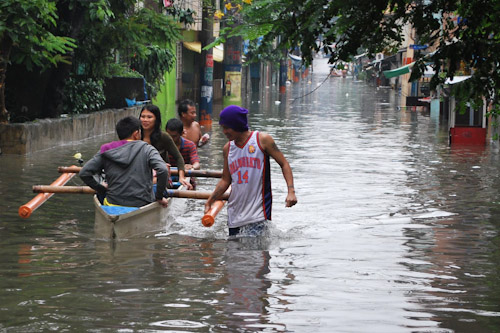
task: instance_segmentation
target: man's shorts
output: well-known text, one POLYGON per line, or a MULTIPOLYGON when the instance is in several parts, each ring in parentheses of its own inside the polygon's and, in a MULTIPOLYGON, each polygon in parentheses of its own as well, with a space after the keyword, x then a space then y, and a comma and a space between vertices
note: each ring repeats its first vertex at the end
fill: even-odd
POLYGON ((229 228, 229 236, 250 237, 257 237, 263 235, 267 230, 267 221, 263 221, 259 222, 253 223, 239 227, 231 228, 229 228))

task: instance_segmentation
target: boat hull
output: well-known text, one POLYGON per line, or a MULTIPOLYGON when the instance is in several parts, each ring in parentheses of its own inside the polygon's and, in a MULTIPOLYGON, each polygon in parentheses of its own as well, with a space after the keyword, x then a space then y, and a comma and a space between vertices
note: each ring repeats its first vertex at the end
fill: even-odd
POLYGON ((108 239, 126 239, 143 236, 164 230, 170 212, 170 208, 173 198, 168 198, 170 204, 166 207, 162 207, 158 202, 154 202, 139 208, 131 212, 123 214, 115 215, 108 214, 103 208, 96 196, 94 196, 95 216, 95 233, 97 238, 108 239))

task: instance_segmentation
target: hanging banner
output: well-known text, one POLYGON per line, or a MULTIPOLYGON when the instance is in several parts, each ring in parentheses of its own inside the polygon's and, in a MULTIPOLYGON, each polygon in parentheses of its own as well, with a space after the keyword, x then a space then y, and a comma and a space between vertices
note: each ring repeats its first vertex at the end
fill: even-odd
POLYGON ((225 74, 225 101, 241 101, 241 72, 237 71, 226 71, 225 74))

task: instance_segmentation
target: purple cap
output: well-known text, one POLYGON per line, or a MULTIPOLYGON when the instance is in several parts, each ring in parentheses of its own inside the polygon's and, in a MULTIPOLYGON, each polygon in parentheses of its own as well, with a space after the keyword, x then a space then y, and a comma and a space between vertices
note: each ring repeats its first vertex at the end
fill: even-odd
POLYGON ((243 132, 248 130, 248 120, 247 118, 248 110, 236 105, 230 105, 222 110, 220 114, 219 124, 224 125, 234 130, 239 132, 243 132))

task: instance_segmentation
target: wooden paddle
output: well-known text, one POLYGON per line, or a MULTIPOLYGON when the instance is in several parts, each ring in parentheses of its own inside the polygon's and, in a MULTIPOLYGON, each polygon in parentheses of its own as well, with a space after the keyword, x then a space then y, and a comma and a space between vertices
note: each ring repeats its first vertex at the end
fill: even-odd
MULTIPOLYGON (((18 213, 20 217, 24 218, 28 218, 33 212, 50 198, 55 193, 41 193, 36 196, 31 200, 27 203, 19 207, 18 213)), ((68 173, 64 173, 53 182, 51 186, 62 186, 68 182, 69 180, 75 176, 75 174, 68 173)), ((70 167, 76 167, 75 165, 70 167)))
MULTIPOLYGON (((188 177, 198 177, 217 178, 221 178, 222 176, 222 171, 214 170, 186 170, 185 172, 185 176, 188 177)), ((61 166, 59 167, 58 168, 58 172, 61 173, 78 173, 81 169, 81 167, 75 166, 67 167, 61 166)), ((178 175, 178 172, 177 168, 171 168, 171 175, 176 176, 178 175)))
MULTIPOLYGON (((65 186, 43 185, 33 185, 33 192, 38 193, 50 193, 52 194, 57 193, 80 194, 95 194, 95 190, 94 190, 88 186, 65 186)), ((212 192, 206 191, 177 190, 167 189, 165 194, 169 197, 187 198, 196 199, 208 199, 212 192)), ((228 200, 229 194, 227 193, 222 196, 221 200, 228 200)))

